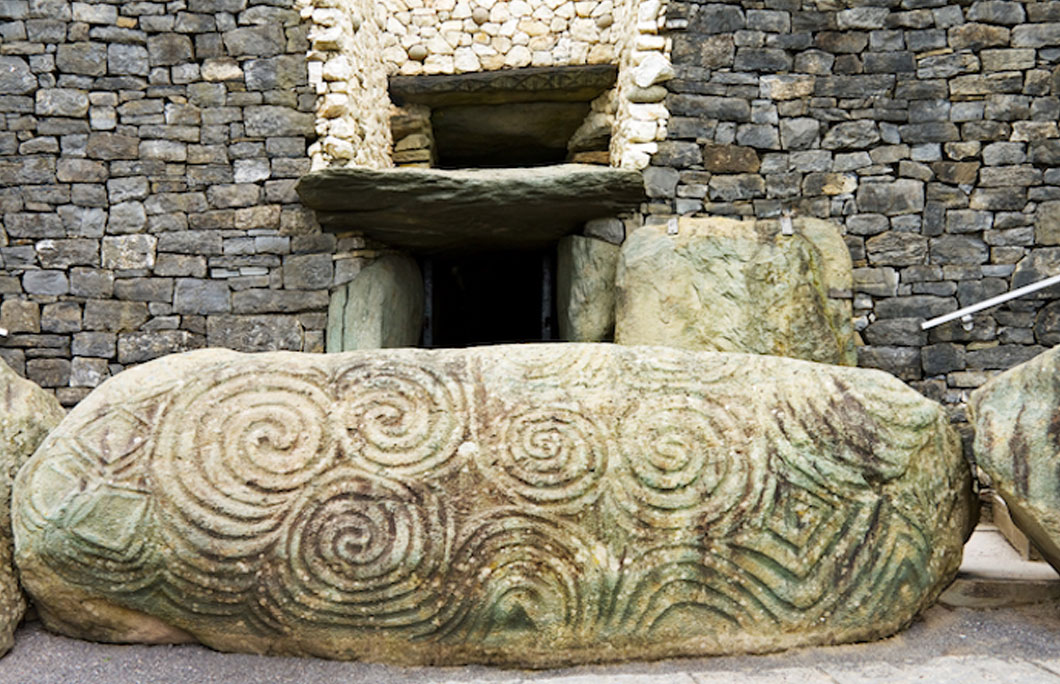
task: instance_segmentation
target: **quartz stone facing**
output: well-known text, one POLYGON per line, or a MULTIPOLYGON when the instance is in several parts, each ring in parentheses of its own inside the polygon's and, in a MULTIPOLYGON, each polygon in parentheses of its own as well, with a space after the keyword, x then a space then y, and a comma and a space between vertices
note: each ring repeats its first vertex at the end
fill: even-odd
POLYGON ((51 391, 66 405, 77 403, 92 387, 124 368, 160 355, 209 345, 244 349, 323 350, 329 288, 352 278, 359 268, 363 240, 321 235, 311 212, 301 206, 293 190, 296 180, 310 168, 307 146, 314 134, 315 94, 307 79, 307 31, 293 0, 201 0, 123 3, 14 0, 0 5, 0 324, 10 335, 0 339, 0 356, 15 369, 51 391))
POLYGON ((856 327, 866 345, 859 348, 859 365, 889 370, 929 396, 953 405, 953 419, 964 421, 963 401, 969 390, 1059 341, 1060 320, 1046 304, 1060 293, 1056 288, 976 315, 971 331, 956 322, 922 333, 918 323, 1060 271, 1060 4, 1055 2, 908 0, 885 3, 754 2, 695 2, 671 0, 666 13, 676 78, 667 81, 668 134, 645 173, 655 179, 646 221, 665 224, 673 215, 702 214, 776 218, 784 212, 829 219, 841 225, 855 266, 852 296, 856 327))
POLYGON ((433 665, 481 662, 536 667, 585 662, 747 652, 880 638, 905 626, 953 580, 973 517, 969 468, 942 408, 886 373, 774 357, 595 344, 540 344, 437 350, 396 349, 321 355, 285 353, 247 355, 204 349, 139 366, 107 382, 71 412, 18 474, 13 509, 18 569, 47 627, 69 635, 113 641, 200 641, 216 649, 433 665))

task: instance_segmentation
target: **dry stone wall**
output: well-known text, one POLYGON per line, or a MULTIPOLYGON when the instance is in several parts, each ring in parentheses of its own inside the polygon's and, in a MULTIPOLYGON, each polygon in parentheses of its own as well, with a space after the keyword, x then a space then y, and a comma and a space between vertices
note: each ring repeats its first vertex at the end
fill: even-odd
MULTIPOLYGON (((589 2, 429 2, 381 5, 363 0, 184 0, 149 2, 11 0, 0 4, 0 255, 0 357, 71 405, 110 374, 162 354, 211 344, 242 349, 322 349, 329 290, 353 279, 367 253, 363 240, 322 234, 293 192, 294 180, 312 168, 349 165, 384 168, 393 162, 386 74, 428 70, 430 45, 449 44, 456 73, 458 48, 470 47, 482 69, 505 68, 516 45, 548 47, 555 65, 606 58, 621 67, 617 87, 594 103, 594 111, 614 116, 610 163, 644 170, 651 199, 643 208, 644 222, 668 224, 680 215, 828 217, 841 225, 856 268, 851 297, 861 338, 859 364, 887 369, 933 397, 959 407, 968 392, 993 374, 1060 342, 1060 305, 1048 291, 978 315, 969 331, 957 322, 923 334, 917 322, 1060 271, 1060 2, 886 0, 870 7, 796 0, 589 2), (563 53, 577 23, 588 47, 563 53), (506 51, 493 39, 524 21, 506 51), (429 50, 421 61, 410 54, 420 44, 429 50)), ((609 237, 621 242, 620 222, 604 221, 609 237)))
POLYGON ((314 135, 315 92, 307 81, 307 26, 292 0, 194 0, 171 2, 70 2, 63 0, 12 0, 0 4, 0 315, 8 336, 0 339, 0 357, 71 405, 106 378, 126 367, 168 353, 210 345, 245 349, 322 350, 329 287, 353 276, 359 262, 349 254, 362 245, 321 234, 311 214, 299 204, 292 185, 311 167, 306 148, 314 135))
POLYGON ((1060 2, 890 0, 865 6, 793 0, 728 2, 670 2, 667 12, 676 78, 667 82, 668 134, 648 169, 649 221, 669 221, 674 214, 711 214, 777 217, 784 213, 833 219, 843 226, 856 269, 852 297, 857 325, 866 346, 859 348, 859 364, 889 370, 933 397, 955 404, 989 377, 1060 342, 1060 305, 1048 291, 977 315, 970 331, 957 322, 922 333, 919 322, 1059 272, 1060 146, 1057 127, 1060 107, 1060 2))

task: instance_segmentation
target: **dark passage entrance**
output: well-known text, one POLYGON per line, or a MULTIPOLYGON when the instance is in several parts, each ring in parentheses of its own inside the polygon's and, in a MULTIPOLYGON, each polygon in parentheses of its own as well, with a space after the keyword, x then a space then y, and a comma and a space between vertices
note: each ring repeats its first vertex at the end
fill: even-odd
POLYGON ((426 258, 423 265, 426 294, 424 347, 463 347, 481 345, 555 340, 554 248, 539 251, 508 251, 426 258))

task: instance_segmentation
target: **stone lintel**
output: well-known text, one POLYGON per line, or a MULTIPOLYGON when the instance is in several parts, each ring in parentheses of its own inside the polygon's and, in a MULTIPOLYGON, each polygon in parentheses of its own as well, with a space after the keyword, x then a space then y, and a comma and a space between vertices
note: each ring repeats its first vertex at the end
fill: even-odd
POLYGON ((391 246, 425 254, 459 250, 542 247, 580 229, 585 222, 635 209, 646 197, 641 172, 591 165, 564 164, 544 167, 442 170, 436 169, 402 168, 380 170, 355 168, 328 169, 311 173, 298 180, 297 191, 304 204, 315 210, 323 227, 330 232, 356 231, 391 246))
POLYGON ((585 65, 584 66, 538 67, 469 73, 453 75, 395 76, 390 78, 390 95, 395 104, 402 105, 410 103, 422 104, 432 107, 443 107, 459 105, 477 105, 540 101, 591 101, 613 86, 617 77, 617 65, 585 65))

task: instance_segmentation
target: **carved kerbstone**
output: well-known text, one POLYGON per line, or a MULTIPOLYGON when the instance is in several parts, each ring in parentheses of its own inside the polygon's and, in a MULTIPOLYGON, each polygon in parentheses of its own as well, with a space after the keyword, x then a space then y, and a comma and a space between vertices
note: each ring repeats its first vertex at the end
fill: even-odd
POLYGON ((1054 348, 997 376, 971 394, 969 408, 975 427, 974 449, 976 462, 990 477, 992 487, 1001 494, 1014 520, 1055 568, 1060 568, 1060 473, 1057 468, 1060 449, 1060 346, 1054 348))
POLYGON ((6 653, 13 644, 13 631, 23 617, 26 606, 14 567, 10 512, 11 485, 20 466, 26 462, 46 436, 62 419, 65 413, 56 398, 33 383, 18 376, 4 361, 0 360, 0 655, 6 653))
POLYGON ((200 641, 218 649, 427 664, 490 662, 536 667, 575 662, 758 651, 881 637, 906 626, 950 582, 959 564, 971 499, 968 470, 942 409, 887 374, 770 357, 586 344, 555 344, 430 351, 405 349, 328 355, 254 354, 209 350, 168 357, 121 373, 82 402, 20 473, 15 500, 18 563, 48 627, 66 634, 107 640, 200 641))

